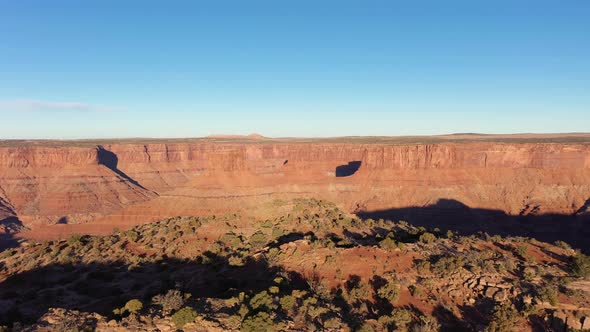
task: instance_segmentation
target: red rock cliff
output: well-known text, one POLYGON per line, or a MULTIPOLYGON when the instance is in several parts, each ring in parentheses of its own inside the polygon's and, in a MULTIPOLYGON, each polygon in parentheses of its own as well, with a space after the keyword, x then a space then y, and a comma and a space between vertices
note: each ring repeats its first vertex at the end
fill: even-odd
POLYGON ((500 210, 508 214, 531 213, 555 213, 572 214, 582 207, 590 196, 590 144, 520 143, 477 142, 469 143, 446 142, 431 144, 296 143, 266 142, 212 143, 207 142, 91 145, 76 147, 29 146, 15 147, 0 147, 0 198, 27 224, 52 223, 86 223, 97 219, 120 220, 137 222, 172 214, 198 213, 258 202, 276 197, 309 195, 331 199, 352 211, 386 209, 435 204, 439 199, 454 199, 470 207, 500 210), (347 176, 336 177, 336 169, 355 161, 361 164, 347 176))

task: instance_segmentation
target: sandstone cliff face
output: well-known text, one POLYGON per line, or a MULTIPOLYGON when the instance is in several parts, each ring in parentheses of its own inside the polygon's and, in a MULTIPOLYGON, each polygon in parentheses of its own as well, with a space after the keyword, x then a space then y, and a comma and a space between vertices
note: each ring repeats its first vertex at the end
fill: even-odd
POLYGON ((26 223, 51 223, 84 222, 92 220, 95 216, 114 211, 127 205, 152 198, 155 194, 130 182, 127 178, 100 163, 98 148, 37 148, 0 148, 0 191, 21 220, 26 223))
POLYGON ((3 171, 9 168, 15 168, 19 169, 26 168, 56 168, 76 166, 80 166, 97 165, 98 159, 96 148, 79 148, 75 147, 63 148, 41 147, 22 147, 6 148, 0 148, 0 167, 3 171))
POLYGON ((519 169, 523 168, 544 169, 590 169, 590 149, 584 145, 529 144, 512 145, 508 144, 473 144, 445 144, 402 146, 388 146, 376 148, 367 148, 366 164, 369 168, 380 169, 418 169, 431 168, 442 169, 447 168, 456 169, 461 168, 465 169, 482 168, 502 168, 519 169))
MULTIPOLYGON (((40 146, 0 147, 0 194, 6 206, 26 224, 79 223, 138 223, 172 215, 223 212, 280 198, 308 196, 330 199, 352 212, 361 212, 416 207, 435 206, 442 200, 459 202, 469 208, 485 209, 509 215, 576 214, 590 197, 590 144, 501 143, 487 142, 422 144, 264 143, 210 143, 114 144, 80 147, 46 147, 40 146), (339 167, 349 172, 344 177, 337 176, 339 167), (354 162, 356 169, 349 169, 354 162)), ((9 216, 8 208, 2 207, 0 213, 9 216)), ((442 214, 449 209, 438 207, 442 214)))

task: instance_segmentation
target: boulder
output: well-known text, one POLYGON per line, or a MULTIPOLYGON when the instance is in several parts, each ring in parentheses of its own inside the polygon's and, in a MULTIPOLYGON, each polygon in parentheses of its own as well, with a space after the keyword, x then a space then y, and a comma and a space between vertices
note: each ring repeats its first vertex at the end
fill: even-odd
POLYGON ((508 296, 508 292, 507 291, 503 289, 500 289, 493 295, 493 299, 498 302, 502 302, 506 300, 508 296))
POLYGON ((485 289, 484 296, 490 298, 494 298, 495 294, 499 291, 499 289, 494 287, 488 287, 485 289))

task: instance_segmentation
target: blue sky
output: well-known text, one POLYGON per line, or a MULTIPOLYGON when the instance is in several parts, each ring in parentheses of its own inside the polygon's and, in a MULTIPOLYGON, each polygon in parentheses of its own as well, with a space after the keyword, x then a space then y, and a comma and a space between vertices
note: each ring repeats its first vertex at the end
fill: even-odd
POLYGON ((244 134, 255 132, 271 136, 420 135, 465 132, 497 133, 590 131, 590 0, 550 1, 452 1, 306 1, 224 1, 89 1, 22 1, 0 0, 0 138, 189 137, 223 133, 244 134))

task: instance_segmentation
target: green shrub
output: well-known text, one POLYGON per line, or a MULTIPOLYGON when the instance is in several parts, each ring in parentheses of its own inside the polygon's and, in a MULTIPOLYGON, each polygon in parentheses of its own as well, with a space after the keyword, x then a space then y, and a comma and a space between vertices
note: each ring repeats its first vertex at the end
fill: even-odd
POLYGON ((10 250, 8 249, 1 253, 0 254, 0 259, 4 259, 12 256, 16 254, 18 252, 15 250, 10 250))
POLYGON ((295 298, 293 296, 289 295, 286 295, 281 298, 280 299, 279 301, 282 309, 286 311, 290 311, 294 306, 296 302, 295 298))
POLYGON ((431 264, 429 261, 425 260, 420 260, 415 263, 415 266, 418 273, 423 274, 431 271, 431 264))
POLYGON ((137 232, 133 230, 129 230, 124 233, 132 242, 137 242, 139 240, 140 236, 141 235, 137 232))
POLYGON ((396 284, 392 282, 388 282, 388 283, 384 285, 377 290, 377 294, 379 298, 386 300, 393 304, 393 303, 397 302, 400 293, 399 286, 396 284))
POLYGON ((241 328, 241 332, 271 332, 275 330, 273 321, 268 313, 264 312, 260 312, 255 315, 247 317, 242 323, 241 328))
POLYGON ((366 322, 361 325, 354 331, 358 332, 373 332, 376 330, 368 323, 366 322))
POLYGON ((426 244, 427 244, 435 242, 437 238, 436 237, 434 234, 427 232, 426 232, 421 235, 420 234, 419 241, 426 244))
POLYGON ((385 250, 393 250, 397 248, 398 247, 395 240, 389 237, 388 237, 383 240, 379 242, 379 247, 385 250))
POLYGON ((422 289, 415 285, 411 285, 407 287, 409 291, 412 296, 417 297, 421 295, 422 293, 422 289))
POLYGON ((447 275, 455 272, 462 268, 464 264, 463 258, 454 256, 443 256, 438 259, 431 267, 432 272, 438 275, 447 275))
POLYGON ((250 311, 247 305, 243 304, 239 307, 238 313, 243 319, 250 311))
POLYGON ((226 245, 233 248, 237 248, 240 247, 243 242, 241 237, 232 232, 228 232, 221 237, 220 240, 222 242, 226 245))
POLYGON ((245 265, 245 262, 243 258, 238 255, 233 255, 228 258, 228 263, 231 267, 232 266, 240 267, 245 265))
POLYGON ((525 245, 520 245, 516 250, 518 255, 524 258, 528 251, 528 247, 525 245))
POLYGON ((545 286, 538 290, 538 294, 539 298, 544 302, 547 302, 554 306, 557 304, 558 300, 558 292, 556 288, 554 287, 549 286, 545 286))
POLYGON ((331 317, 323 321, 322 326, 325 329, 329 331, 338 331, 342 330, 342 322, 339 318, 335 317, 331 317))
POLYGON ((369 287, 366 283, 359 283, 355 285, 354 285, 348 289, 346 295, 347 295, 347 299, 350 304, 360 302, 360 301, 368 299, 371 292, 370 288, 369 287))
POLYGON ((559 240, 555 242, 554 245, 558 247, 566 250, 570 250, 571 248, 571 246, 567 243, 563 241, 559 240))
POLYGON ((429 316, 421 316, 419 322, 415 325, 414 325, 412 330, 415 332, 438 332, 440 329, 440 325, 437 320, 433 317, 429 316))
POLYGON ((579 277, 586 278, 590 276, 590 256, 585 255, 581 253, 578 253, 577 255, 573 257, 572 262, 572 271, 574 275, 579 277))
POLYGON ((486 327, 485 332, 513 332, 518 319, 518 313, 512 305, 506 304, 496 307, 493 313, 492 318, 488 326, 486 327))
POLYGON ((178 328, 183 328, 186 324, 194 322, 195 320, 198 316, 197 312, 193 309, 189 307, 184 307, 178 311, 172 316, 172 320, 178 328))
POLYGON ((179 309, 184 305, 185 301, 185 296, 178 290, 170 290, 165 294, 157 295, 152 299, 152 303, 161 306, 164 312, 170 312, 175 311, 179 309))
POLYGON ((253 247, 258 248, 264 246, 268 241, 267 237, 263 232, 259 230, 252 235, 250 239, 250 242, 253 247))
POLYGON ((412 314, 409 310, 401 309, 394 309, 392 312, 391 316, 391 320, 394 326, 395 330, 405 330, 408 325, 412 322, 412 314))
POLYGON ((304 300, 301 308, 301 312, 308 316, 311 320, 313 320, 319 317, 319 316, 328 312, 328 310, 318 305, 318 299, 316 296, 312 296, 305 299, 304 300))
POLYGON ((276 308, 276 306, 273 302, 272 298, 267 291, 262 291, 251 298, 249 303, 251 308, 254 310, 261 310, 265 311, 272 310, 276 308))
POLYGON ((75 246, 79 244, 82 244, 82 236, 78 234, 73 234, 67 239, 67 243, 71 246, 75 246))
POLYGON ((138 313, 143 307, 143 305, 141 301, 137 299, 132 299, 127 302, 123 308, 124 310, 134 314, 138 313))
POLYGON ((537 271, 535 268, 531 267, 527 267, 523 269, 523 278, 524 280, 529 282, 536 278, 537 276, 537 271))
POLYGON ((274 227, 272 230, 272 237, 274 238, 278 238, 286 234, 285 230, 279 227, 274 227))
POLYGON ((263 228, 272 228, 274 226, 272 222, 269 220, 267 220, 265 221, 261 224, 262 229, 263 228))

